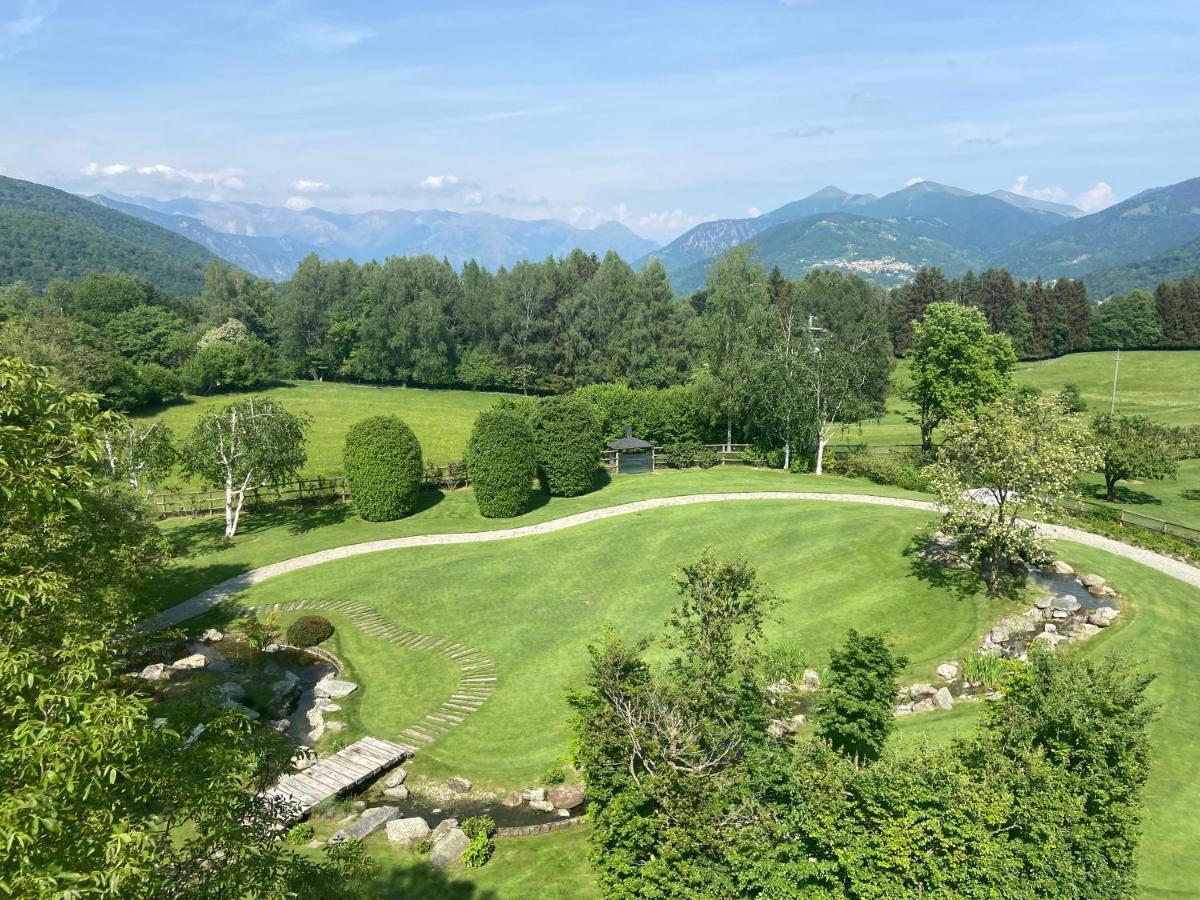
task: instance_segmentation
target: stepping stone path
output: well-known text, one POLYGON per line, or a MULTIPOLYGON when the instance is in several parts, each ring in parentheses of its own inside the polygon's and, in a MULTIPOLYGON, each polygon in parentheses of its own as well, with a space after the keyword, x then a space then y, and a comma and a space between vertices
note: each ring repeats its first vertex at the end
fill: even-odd
POLYGON ((345 616, 352 625, 367 634, 409 650, 434 653, 444 657, 458 666, 462 673, 456 692, 419 722, 403 731, 398 740, 418 747, 430 745, 442 735, 461 724, 489 698, 497 683, 496 670, 491 658, 481 650, 443 638, 403 628, 390 622, 371 606, 355 601, 313 601, 274 604, 246 610, 244 614, 259 612, 266 613, 308 609, 333 611, 345 616))

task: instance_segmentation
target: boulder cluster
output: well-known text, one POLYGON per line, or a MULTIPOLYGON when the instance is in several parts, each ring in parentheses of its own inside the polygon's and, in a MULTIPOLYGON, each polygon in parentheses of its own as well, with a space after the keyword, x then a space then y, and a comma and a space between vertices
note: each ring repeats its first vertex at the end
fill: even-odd
POLYGON ((580 784, 558 785, 547 790, 543 787, 529 788, 508 793, 501 802, 505 807, 516 808, 526 805, 533 809, 543 813, 556 815, 565 818, 570 816, 572 810, 582 805, 585 800, 585 788, 580 784))

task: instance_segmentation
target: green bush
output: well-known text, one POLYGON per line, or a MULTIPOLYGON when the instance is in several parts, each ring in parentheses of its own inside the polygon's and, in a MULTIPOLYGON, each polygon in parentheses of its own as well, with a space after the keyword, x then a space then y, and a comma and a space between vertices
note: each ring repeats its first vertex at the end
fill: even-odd
POLYGON ((287 844, 298 845, 304 844, 313 839, 315 832, 313 826, 305 821, 292 827, 289 831, 287 837, 287 844))
POLYGON ((497 830, 495 822, 490 817, 485 815, 466 819, 461 826, 463 831, 470 840, 470 844, 462 855, 462 860, 465 866, 471 868, 479 868, 485 865, 490 859, 495 850, 494 836, 497 830))
POLYGON ((908 490, 920 492, 929 491, 929 481, 917 466, 887 456, 862 453, 853 455, 837 466, 843 474, 853 477, 863 477, 876 483, 892 485, 908 490))
POLYGON ((603 442, 599 418, 590 404, 581 398, 569 395, 547 397, 540 400, 531 412, 530 417, 539 476, 546 490, 553 496, 566 497, 583 494, 594 487, 603 442))
POLYGON ((534 438, 526 416, 514 407, 501 405, 481 413, 476 419, 468 444, 468 465, 475 498, 481 515, 490 518, 506 518, 520 515, 530 509, 534 493, 533 482, 536 472, 534 457, 534 438))
POLYGON ((334 627, 326 618, 314 615, 307 615, 299 618, 288 627, 286 633, 287 644, 297 647, 309 647, 314 646, 326 640, 334 634, 334 627))
POLYGON ((657 461, 666 466, 673 468, 683 468, 698 467, 704 469, 710 468, 720 463, 720 457, 717 452, 696 441, 683 441, 665 445, 657 457, 657 461))
POLYGON ((566 779, 566 772, 564 766, 560 763, 556 762, 548 767, 543 774, 541 780, 543 784, 550 785, 560 785, 564 783, 566 779))
POLYGON ((368 521, 390 521, 410 514, 417 509, 423 474, 421 449, 415 434, 405 422, 396 416, 376 416, 359 421, 350 428, 345 438, 344 464, 353 503, 362 518, 368 521))

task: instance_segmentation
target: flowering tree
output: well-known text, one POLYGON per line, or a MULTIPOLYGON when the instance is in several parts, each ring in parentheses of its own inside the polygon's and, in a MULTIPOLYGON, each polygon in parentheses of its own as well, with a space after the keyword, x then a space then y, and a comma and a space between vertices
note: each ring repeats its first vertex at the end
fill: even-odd
POLYGON ((207 484, 223 487, 225 492, 225 533, 228 538, 235 535, 247 492, 258 487, 277 484, 295 477, 306 461, 305 432, 309 423, 308 418, 288 412, 275 402, 251 399, 208 411, 197 423, 181 451, 185 471, 200 478, 207 484))
POLYGON ((931 467, 933 483, 944 508, 943 530, 957 539, 960 551, 986 574, 989 593, 997 593, 1004 570, 1014 562, 1038 562, 1047 556, 1033 524, 1023 517, 1044 514, 1072 490, 1078 473, 1095 467, 1098 458, 1086 424, 1067 414, 1055 398, 1031 397, 1018 402, 1007 398, 949 420, 935 466, 931 467))

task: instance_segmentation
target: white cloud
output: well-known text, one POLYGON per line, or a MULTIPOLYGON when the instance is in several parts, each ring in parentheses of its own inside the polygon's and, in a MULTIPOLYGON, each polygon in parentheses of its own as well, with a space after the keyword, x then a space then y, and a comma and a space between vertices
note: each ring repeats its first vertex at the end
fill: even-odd
POLYGON ((752 206, 746 210, 747 216, 751 218, 757 218, 762 214, 762 210, 756 206, 752 206))
POLYGON ((101 167, 97 162, 92 162, 81 169, 81 174, 91 177, 110 177, 124 174, 131 171, 132 167, 122 163, 115 163, 101 167))
POLYGON ((293 24, 287 30, 287 36, 294 42, 317 50, 334 51, 349 49, 364 41, 376 36, 376 31, 371 28, 340 24, 321 19, 310 19, 293 24))
POLYGON ((226 168, 210 172, 182 169, 159 163, 151 165, 137 167, 136 172, 141 175, 159 177, 169 182, 183 181, 198 185, 209 184, 216 188, 225 188, 233 190, 242 190, 245 186, 240 169, 226 168))
POLYGON ((1100 181, 1091 188, 1081 193, 1075 198, 1074 205, 1086 212, 1094 212, 1111 206, 1119 201, 1112 189, 1106 182, 1100 181))
POLYGON ((904 186, 907 187, 920 183, 926 180, 925 178, 918 176, 914 176, 906 179, 904 186))
POLYGON ((431 191, 440 191, 461 184, 461 179, 456 175, 449 174, 445 175, 429 175, 420 180, 416 186, 418 189, 431 191))
POLYGON ((1060 186, 1029 188, 1029 176, 1021 175, 1016 178, 1011 188, 1012 193, 1044 201, 1073 205, 1085 212, 1094 212, 1115 204, 1118 199, 1109 185, 1103 181, 1099 181, 1095 185, 1072 198, 1068 192, 1060 186))
POLYGON ((299 191, 308 193, 328 191, 330 188, 330 184, 319 181, 304 179, 299 179, 293 183, 293 188, 299 191))
POLYGON ((56 11, 58 4, 57 0, 19 0, 16 15, 12 18, 0 20, 0 59, 21 49, 41 27, 47 18, 56 11))
POLYGON ((292 196, 287 199, 284 204, 287 209, 295 211, 304 211, 312 207, 313 203, 308 198, 297 196, 292 196))

